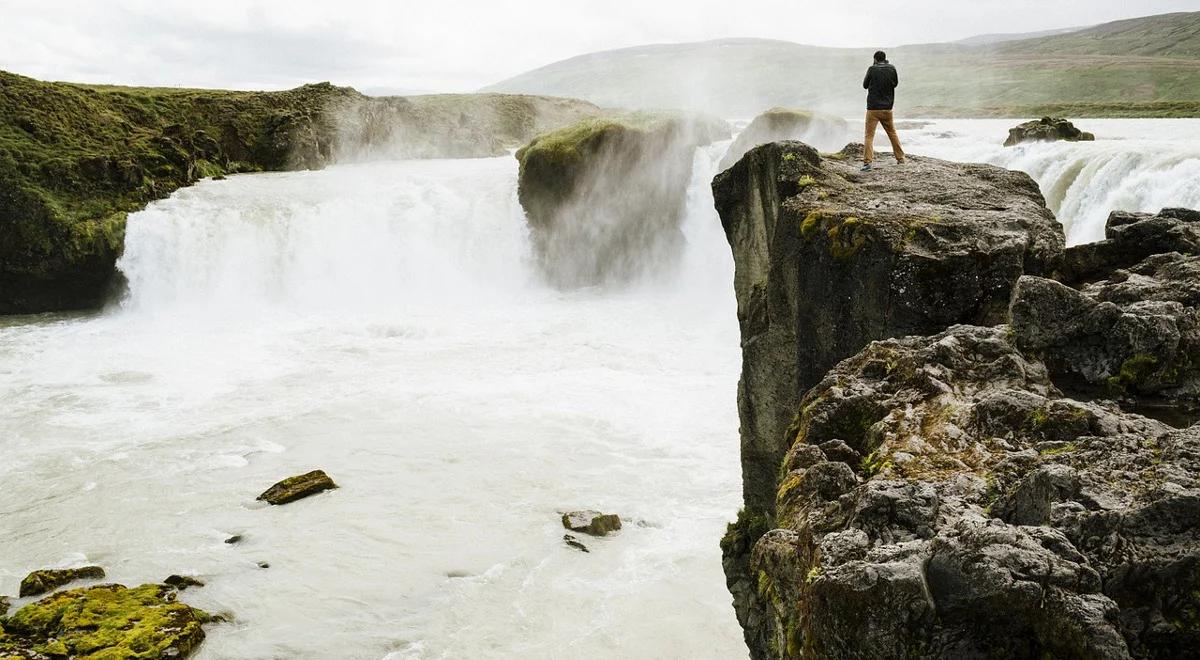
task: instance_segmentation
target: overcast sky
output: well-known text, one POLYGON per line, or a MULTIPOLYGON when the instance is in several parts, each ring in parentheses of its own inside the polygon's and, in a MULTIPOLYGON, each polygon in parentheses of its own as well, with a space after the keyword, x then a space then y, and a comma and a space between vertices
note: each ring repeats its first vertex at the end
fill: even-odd
POLYGON ((1180 11, 1200 11, 1200 0, 875 0, 862 2, 789 0, 402 0, 387 2, 359 0, 187 0, 0 0, 0 68, 43 79, 167 86, 279 89, 322 80, 355 86, 366 92, 467 91, 551 62, 587 52, 650 43, 695 41, 725 37, 766 37, 824 46, 885 46, 955 40, 983 33, 1032 31, 1092 24, 1134 16, 1180 11))

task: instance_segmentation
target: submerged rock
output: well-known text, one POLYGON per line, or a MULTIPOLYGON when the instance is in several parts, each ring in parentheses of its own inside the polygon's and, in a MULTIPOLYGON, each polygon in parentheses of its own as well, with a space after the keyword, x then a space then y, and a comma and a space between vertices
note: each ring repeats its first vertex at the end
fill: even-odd
POLYGON ((638 113, 630 115, 586 120, 537 137, 515 154, 520 164, 518 194, 527 219, 539 267, 552 284, 566 288, 594 285, 611 280, 623 280, 674 263, 684 242, 681 227, 696 146, 727 136, 729 127, 723 122, 693 115, 660 113, 638 113))
POLYGON ((584 533, 594 536, 603 536, 621 529, 622 524, 618 514, 605 514, 590 510, 568 512, 562 515, 562 523, 564 527, 572 531, 584 533))
POLYGON ((243 536, 239 534, 234 535, 229 537, 224 540, 224 544, 230 544, 230 545, 239 543, 243 540, 243 536))
POLYGON ((173 600, 173 591, 164 585, 144 585, 131 589, 115 583, 59 592, 22 608, 0 624, 0 658, 87 658, 111 660, 132 660, 136 658, 183 658, 195 651, 204 639, 202 621, 207 618, 203 612, 173 600))
POLYGON ((1181 431, 1112 406, 1063 399, 1043 365, 1019 352, 1006 327, 957 326, 937 335, 876 342, 836 367, 804 397, 788 437, 793 444, 782 466, 774 528, 754 542, 750 567, 756 582, 743 603, 747 636, 754 658, 1081 658, 1184 657, 1200 638, 1192 613, 1200 606, 1200 479, 1200 426, 1181 431), (857 464, 844 463, 818 449, 836 437, 865 457, 857 464))
POLYGON ((87 566, 78 568, 62 569, 50 569, 34 571, 27 575, 20 584, 19 597, 26 598, 43 594, 74 581, 90 579, 101 579, 105 577, 105 571, 100 566, 87 566))
POLYGON ((575 537, 569 534, 565 534, 563 537, 564 542, 569 547, 580 551, 586 553, 590 552, 586 545, 581 542, 575 537))
POLYGON ((1027 142, 1080 141, 1093 141, 1095 138, 1093 134, 1079 130, 1069 120, 1061 118, 1044 117, 1040 119, 1023 123, 1011 129, 1004 146, 1008 147, 1027 142))
POLYGON ((842 118, 813 111, 775 107, 759 115, 739 133, 718 166, 722 170, 727 169, 742 158, 749 150, 757 146, 778 141, 797 140, 818 146, 835 144, 839 147, 845 144, 848 133, 848 123, 842 118))
POLYGON ((259 495, 257 499, 267 502, 272 505, 280 505, 292 502, 328 490, 337 488, 337 486, 323 470, 314 470, 306 474, 290 477, 275 484, 259 495))

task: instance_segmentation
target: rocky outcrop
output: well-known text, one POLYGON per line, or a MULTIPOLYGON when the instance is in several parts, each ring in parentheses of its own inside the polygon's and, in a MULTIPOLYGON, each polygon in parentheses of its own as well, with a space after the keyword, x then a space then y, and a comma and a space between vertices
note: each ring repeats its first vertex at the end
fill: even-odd
POLYGON ((804 397, 788 439, 793 443, 782 465, 774 529, 755 542, 750 563, 755 582, 747 610, 754 658, 1184 658, 1200 639, 1195 613, 1200 605, 1200 530, 1194 524, 1200 514, 1200 426, 1181 431, 1110 405, 1065 399, 1050 380, 1045 366, 1019 352, 1006 327, 957 326, 936 335, 878 342, 836 367, 804 397), (855 453, 832 453, 820 447, 837 440, 855 453))
POLYGON ((75 581, 92 579, 96 580, 105 578, 105 572, 101 566, 86 566, 85 567, 64 569, 50 569, 33 571, 22 580, 19 590, 19 597, 24 598, 36 596, 43 594, 75 581))
POLYGON ((304 474, 287 478, 275 484, 259 495, 257 499, 272 505, 280 505, 289 503, 338 487, 323 470, 315 470, 304 474))
POLYGON ((1069 120, 1061 118, 1044 117, 1040 119, 1023 123, 1011 129, 1004 145, 1008 147, 1030 142, 1079 141, 1093 141, 1096 137, 1091 133, 1082 131, 1074 126, 1069 120))
POLYGON ((1171 419, 1195 419, 1200 407, 1200 212, 1169 208, 1158 215, 1115 213, 1109 218, 1106 241, 1069 249, 1063 267, 1067 284, 1035 277, 1022 277, 1013 309, 1013 323, 1020 349, 1043 360, 1060 386, 1081 396, 1115 398, 1132 408, 1171 419))
POLYGON ((598 511, 584 510, 564 513, 562 517, 562 523, 565 528, 572 531, 584 533, 594 536, 603 536, 621 529, 622 524, 618 514, 604 514, 598 511))
POLYGON ((530 139, 536 132, 600 113, 594 105, 578 101, 507 95, 458 95, 380 99, 366 97, 352 89, 321 83, 280 92, 260 92, 102 87, 42 82, 0 71, 0 315, 99 307, 114 289, 115 262, 123 249, 125 215, 202 178, 247 171, 317 169, 336 161, 384 157, 442 157, 495 156, 530 139))
POLYGON ((842 118, 814 111, 776 107, 760 114, 739 133, 721 160, 719 167, 723 171, 737 162, 751 149, 757 146, 773 142, 795 140, 801 141, 820 149, 837 149, 846 143, 849 130, 847 122, 842 118))
POLYGON ((167 586, 150 584, 130 589, 116 583, 59 592, 22 608, 0 623, 0 657, 40 660, 54 658, 129 660, 137 658, 185 658, 198 648, 205 636, 201 625, 210 618, 203 612, 176 601, 174 591, 167 586))
POLYGON ((713 183, 716 201, 734 252, 744 360, 739 392, 746 506, 721 542, 728 585, 753 658, 1187 658, 1200 640, 1200 427, 1179 416, 1142 416, 1151 399, 1179 408, 1193 401, 1197 273, 1192 213, 1172 209, 1156 216, 1114 213, 1105 243, 1063 251, 1061 232, 1025 175, 917 158, 919 169, 862 176, 798 143, 780 143, 757 148, 713 183))
POLYGON ((584 121, 537 137, 515 154, 520 164, 518 193, 528 221, 538 264, 549 283, 565 288, 594 285, 613 280, 625 280, 674 262, 684 238, 680 229, 696 146, 728 136, 728 126, 719 120, 684 114, 640 113, 584 121))
POLYGON ((1022 273, 1047 273, 1063 248, 1063 234, 1032 179, 1023 174, 983 165, 961 164, 916 157, 909 167, 859 175, 860 146, 826 158, 804 144, 792 142, 760 146, 713 181, 716 205, 735 258, 735 290, 742 335, 743 363, 739 397, 745 505, 755 511, 771 511, 778 466, 786 449, 782 441, 801 395, 839 361, 852 355, 874 339, 937 332, 956 323, 991 324, 1005 322, 1013 288, 1022 273))

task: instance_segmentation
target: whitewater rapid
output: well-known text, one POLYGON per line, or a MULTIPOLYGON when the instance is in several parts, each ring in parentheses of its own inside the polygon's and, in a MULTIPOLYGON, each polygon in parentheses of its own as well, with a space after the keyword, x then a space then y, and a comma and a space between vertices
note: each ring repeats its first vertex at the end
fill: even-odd
MULTIPOLYGON (((185 601, 233 619, 210 629, 200 660, 303 658, 418 660, 470 658, 745 658, 746 653, 724 584, 717 541, 740 505, 736 388, 740 359, 730 256, 708 187, 724 145, 698 150, 684 229, 688 245, 676 271, 628 285, 564 292, 542 286, 531 259, 512 158, 358 164, 314 172, 248 175, 197 184, 130 216, 121 271, 129 283, 128 297, 99 314, 0 318, 0 594, 12 594, 29 569, 100 563, 113 581, 138 585, 177 573, 199 576, 208 586, 186 591, 185 601), (563 545, 559 511, 585 507, 621 513, 627 527, 582 554, 563 545), (285 507, 265 508, 254 496, 282 477, 320 467, 341 484, 340 490, 285 507)), ((1013 121, 940 121, 901 131, 910 152, 1021 168, 1036 177, 1074 242, 1099 238, 1111 208, 1156 211, 1161 206, 1200 206, 1200 121, 1082 121, 1097 143, 999 147, 1013 121)))
POLYGON ((197 658, 732 658, 746 655, 724 586, 717 540, 741 503, 736 410, 738 334, 730 286, 732 265, 707 189, 716 152, 700 152, 685 231, 691 245, 679 273, 630 286, 563 293, 541 286, 530 264, 524 220, 515 197, 515 159, 381 163, 201 183, 130 217, 122 269, 130 294, 118 307, 98 316, 25 319, 0 329, 0 394, 6 410, 0 425, 0 593, 13 593, 24 572, 44 566, 89 562, 103 565, 112 580, 135 585, 179 573, 199 576, 208 586, 187 591, 185 601, 212 612, 231 612, 234 623, 213 627, 197 658), (559 511, 592 507, 621 514, 627 527, 614 538, 588 541, 589 555, 565 546, 559 511), (342 486, 332 493, 283 507, 265 508, 253 498, 278 478, 321 467, 342 486))

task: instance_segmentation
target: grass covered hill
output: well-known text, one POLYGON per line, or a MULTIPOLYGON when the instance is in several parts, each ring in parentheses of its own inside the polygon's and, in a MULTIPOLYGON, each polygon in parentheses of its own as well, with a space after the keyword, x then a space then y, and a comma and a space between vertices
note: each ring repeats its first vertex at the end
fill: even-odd
MULTIPOLYGON (((956 43, 901 46, 886 49, 902 73, 897 109, 912 114, 947 116, 1039 116, 1050 111, 1068 110, 1076 116, 1200 116, 1200 12, 1161 15, 1115 22, 1070 32, 1021 38, 968 40, 956 43)), ((492 85, 487 90, 569 96, 611 106, 691 108, 730 117, 750 117, 771 106, 806 107, 842 115, 857 113, 862 105, 861 79, 874 48, 823 48, 782 41, 751 39, 731 39, 710 42, 646 46, 590 54, 558 62, 492 85)))
POLYGON ((0 314, 98 307, 106 297, 113 281, 115 262, 122 249, 126 214, 202 178, 240 172, 321 168, 332 161, 382 157, 468 157, 501 155, 540 132, 601 112, 588 102, 497 94, 369 98, 352 89, 321 83, 278 92, 261 92, 117 87, 44 82, 0 71, 0 314))

